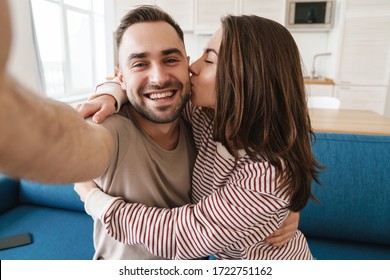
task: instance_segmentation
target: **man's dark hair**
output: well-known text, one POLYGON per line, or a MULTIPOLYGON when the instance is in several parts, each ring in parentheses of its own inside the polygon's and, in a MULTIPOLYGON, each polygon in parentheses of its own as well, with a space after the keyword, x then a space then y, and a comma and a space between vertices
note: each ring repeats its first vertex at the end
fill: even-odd
POLYGON ((180 27, 172 17, 160 8, 158 6, 148 5, 142 5, 128 12, 121 20, 120 24, 115 33, 116 37, 116 42, 118 49, 121 42, 124 32, 132 25, 137 23, 150 22, 157 22, 162 21, 167 23, 173 27, 176 31, 180 39, 184 44, 184 37, 182 29, 180 27))

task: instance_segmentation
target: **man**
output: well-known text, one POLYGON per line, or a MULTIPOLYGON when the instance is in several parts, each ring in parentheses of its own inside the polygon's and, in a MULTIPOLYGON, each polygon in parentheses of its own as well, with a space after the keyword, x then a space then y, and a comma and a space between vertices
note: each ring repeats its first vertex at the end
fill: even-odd
MULTIPOLYGON (((118 79, 130 102, 120 111, 120 115, 114 115, 102 124, 110 131, 115 140, 114 155, 106 172, 96 181, 105 193, 122 196, 128 201, 135 201, 164 208, 171 208, 190 203, 191 176, 196 154, 192 139, 191 130, 179 116, 189 98, 190 90, 189 72, 182 31, 169 15, 155 7, 143 6, 131 11, 123 17, 116 33, 119 61, 118 79)), ((156 259, 160 258, 151 254, 141 245, 129 246, 116 241, 108 235, 100 222, 96 220, 94 233, 95 249, 95 259, 156 259)))

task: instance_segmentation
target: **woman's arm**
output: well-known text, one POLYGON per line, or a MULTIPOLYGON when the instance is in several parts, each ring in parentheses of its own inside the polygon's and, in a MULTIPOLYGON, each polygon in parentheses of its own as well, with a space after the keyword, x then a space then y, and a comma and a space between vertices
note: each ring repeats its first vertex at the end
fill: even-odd
POLYGON ((126 93, 122 88, 119 83, 117 76, 111 81, 107 81, 97 86, 94 94, 89 97, 87 102, 80 104, 76 105, 76 110, 80 113, 82 117, 86 118, 92 116, 92 121, 96 123, 100 123, 104 121, 107 117, 119 111, 122 105, 128 101, 126 93))

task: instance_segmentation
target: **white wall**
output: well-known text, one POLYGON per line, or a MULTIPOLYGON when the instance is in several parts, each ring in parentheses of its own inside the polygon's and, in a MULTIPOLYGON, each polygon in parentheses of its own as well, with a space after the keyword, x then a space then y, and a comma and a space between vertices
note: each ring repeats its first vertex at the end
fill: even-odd
MULTIPOLYGON (((384 116, 389 117, 390 119, 390 86, 388 86, 387 91, 386 100, 384 112, 384 116)), ((389 78, 390 80, 390 77, 389 78)))
POLYGON ((12 22, 13 36, 10 58, 8 62, 8 70, 25 86, 37 92, 41 93, 41 87, 36 51, 33 36, 33 30, 31 10, 29 0, 15 0, 13 1, 8 1, 10 6, 12 22))
MULTIPOLYGON (((187 53, 191 57, 191 61, 196 60, 202 53, 210 36, 206 34, 199 34, 199 30, 205 29, 209 32, 214 32, 218 27, 219 20, 222 15, 221 11, 227 12, 234 9, 234 4, 241 3, 241 5, 237 10, 247 14, 254 13, 277 21, 284 24, 285 10, 285 0, 236 0, 214 2, 212 6, 207 0, 114 0, 112 4, 115 6, 115 20, 112 22, 117 26, 121 17, 134 5, 147 4, 155 4, 159 5, 176 19, 185 31, 185 37, 187 53), (196 19, 197 10, 203 13, 207 12, 207 16, 211 19, 209 24, 199 24, 196 19), (178 3, 183 3, 179 8, 178 3), (249 9, 246 5, 250 5, 249 9)), ((301 53, 304 69, 307 75, 311 74, 314 54, 328 52, 337 53, 332 48, 333 44, 330 42, 334 28, 327 32, 321 31, 303 32, 291 31, 301 53)), ((316 62, 316 72, 320 75, 335 79, 335 65, 336 57, 333 55, 329 57, 319 57, 316 62)), ((335 13, 338 13, 340 3, 337 3, 335 13)), ((335 0, 339 2, 343 0, 335 0)), ((335 21, 335 25, 339 24, 335 21)))

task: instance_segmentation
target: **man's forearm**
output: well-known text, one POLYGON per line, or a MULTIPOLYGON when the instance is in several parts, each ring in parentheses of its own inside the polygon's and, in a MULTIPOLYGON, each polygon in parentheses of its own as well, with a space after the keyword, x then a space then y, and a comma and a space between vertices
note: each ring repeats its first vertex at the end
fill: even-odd
POLYGON ((105 171, 113 150, 113 138, 106 129, 100 126, 84 121, 74 109, 65 104, 36 96, 19 85, 9 77, 0 81, 0 102, 1 106, 0 115, 0 171, 11 176, 52 183, 63 183, 84 181, 98 177, 105 171))

